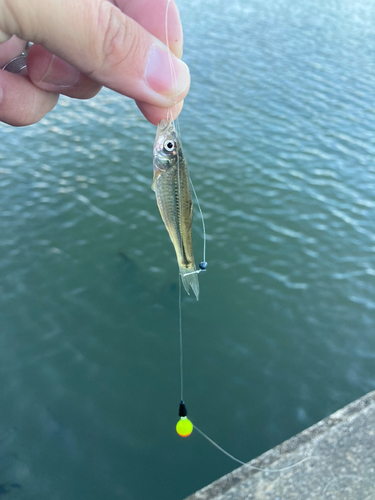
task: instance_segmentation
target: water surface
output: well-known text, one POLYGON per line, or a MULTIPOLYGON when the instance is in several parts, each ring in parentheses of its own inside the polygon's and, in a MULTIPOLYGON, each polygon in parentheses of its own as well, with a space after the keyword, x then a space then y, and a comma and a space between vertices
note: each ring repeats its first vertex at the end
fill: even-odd
MULTIPOLYGON (((209 271, 200 277, 201 301, 183 296, 185 356, 185 399, 191 419, 230 452, 246 462, 374 388, 375 333, 375 166, 375 7, 372 0, 315 1, 179 0, 185 35, 184 58, 191 68, 192 85, 180 122, 185 152, 207 222, 209 271)), ((0 325, 0 483, 11 498, 23 500, 181 499, 237 466, 195 433, 185 441, 174 434, 179 400, 178 281, 176 258, 151 192, 154 127, 146 122, 130 100, 105 90, 88 103, 64 99, 40 124, 22 129, 0 126, 0 325)), ((197 262, 202 256, 202 230, 196 217, 194 235, 197 262)))

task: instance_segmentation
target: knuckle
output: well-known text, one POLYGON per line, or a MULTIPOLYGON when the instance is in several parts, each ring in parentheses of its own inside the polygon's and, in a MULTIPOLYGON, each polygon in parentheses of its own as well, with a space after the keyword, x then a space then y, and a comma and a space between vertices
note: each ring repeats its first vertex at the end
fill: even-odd
POLYGON ((135 66, 138 50, 140 45, 139 40, 139 33, 131 19, 126 16, 116 7, 109 2, 103 2, 100 7, 99 12, 99 23, 101 35, 98 38, 98 44, 96 49, 97 59, 93 73, 97 70, 111 70, 118 65, 122 65, 122 71, 135 66))
POLYGON ((101 85, 97 84, 97 83, 87 79, 87 82, 83 82, 83 84, 76 85, 71 88, 66 89, 62 88, 60 90, 61 94, 77 99, 87 100, 92 98, 99 93, 101 89, 101 85))

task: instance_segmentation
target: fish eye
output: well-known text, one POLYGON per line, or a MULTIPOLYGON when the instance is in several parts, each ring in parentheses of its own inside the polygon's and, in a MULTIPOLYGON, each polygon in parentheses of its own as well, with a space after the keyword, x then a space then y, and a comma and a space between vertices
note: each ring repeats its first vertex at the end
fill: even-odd
POLYGON ((174 150, 175 148, 175 142, 171 140, 166 140, 163 145, 164 149, 168 152, 170 152, 174 150))

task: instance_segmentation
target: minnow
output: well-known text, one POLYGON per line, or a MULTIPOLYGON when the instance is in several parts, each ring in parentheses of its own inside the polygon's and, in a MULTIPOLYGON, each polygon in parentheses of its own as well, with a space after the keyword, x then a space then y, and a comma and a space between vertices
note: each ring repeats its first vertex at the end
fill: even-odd
POLYGON ((168 119, 162 119, 158 125, 156 135, 153 152, 153 166, 154 176, 152 186, 156 196, 156 201, 164 223, 175 249, 180 273, 183 285, 189 295, 190 286, 197 299, 199 298, 199 283, 194 260, 191 228, 193 217, 193 207, 188 169, 182 150, 180 138, 172 122, 168 119))

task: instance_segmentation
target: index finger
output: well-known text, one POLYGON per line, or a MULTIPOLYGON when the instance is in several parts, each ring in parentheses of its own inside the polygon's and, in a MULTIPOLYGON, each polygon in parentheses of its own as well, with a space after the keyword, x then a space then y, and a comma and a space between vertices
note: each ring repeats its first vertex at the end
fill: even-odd
MULTIPOLYGON (((41 45, 47 50, 95 81, 138 101, 145 102, 160 108, 167 108, 185 97, 189 89, 190 77, 188 68, 184 63, 168 50, 164 43, 112 3, 106 0, 54 0, 28 0, 26 4, 23 0, 13 0, 9 3, 0 1, 0 27, 4 32, 17 34, 20 38, 29 40, 41 45)), ((152 3, 162 0, 148 0, 150 8, 154 8, 152 3)), ((146 17, 151 18, 149 11, 146 17)))

